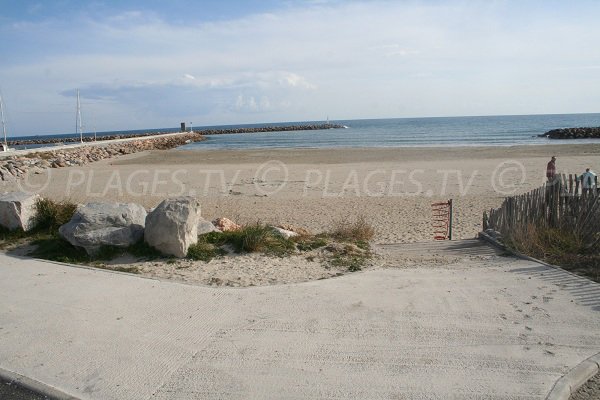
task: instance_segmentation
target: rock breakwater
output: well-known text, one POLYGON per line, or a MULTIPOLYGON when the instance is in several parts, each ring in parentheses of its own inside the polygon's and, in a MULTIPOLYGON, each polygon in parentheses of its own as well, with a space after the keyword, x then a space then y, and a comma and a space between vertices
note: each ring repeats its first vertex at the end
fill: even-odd
MULTIPOLYGON (((195 130, 194 133, 202 135, 236 134, 245 133, 271 132, 286 131, 300 131, 313 130, 336 129, 345 128, 345 126, 337 124, 314 124, 312 125, 273 126, 254 127, 221 129, 195 130)), ((35 139, 16 139, 8 141, 9 147, 48 144, 73 143, 80 143, 80 137, 60 138, 44 138, 40 137, 35 139)), ((168 134, 174 132, 159 132, 157 133, 135 134, 117 134, 97 137, 97 140, 91 137, 83 137, 84 142, 106 141, 119 139, 138 138, 168 134)))
POLYGON ((575 128, 564 128, 551 130, 539 136, 540 137, 546 137, 552 139, 581 139, 600 138, 600 127, 579 127, 575 128))
POLYGON ((205 135, 233 134, 248 133, 271 132, 290 131, 322 130, 346 128, 345 126, 337 124, 316 124, 314 125, 303 125, 281 126, 272 126, 239 128, 223 129, 200 130, 198 133, 205 135))
POLYGON ((177 147, 187 143, 204 140, 203 136, 197 133, 182 133, 181 135, 151 138, 146 138, 116 143, 107 143, 76 147, 71 149, 51 150, 40 152, 35 152, 23 155, 17 155, 6 158, 0 160, 0 181, 11 182, 23 177, 28 173, 39 173, 48 168, 59 168, 71 166, 80 166, 93 162, 122 155, 135 153, 148 150, 165 150, 177 147))

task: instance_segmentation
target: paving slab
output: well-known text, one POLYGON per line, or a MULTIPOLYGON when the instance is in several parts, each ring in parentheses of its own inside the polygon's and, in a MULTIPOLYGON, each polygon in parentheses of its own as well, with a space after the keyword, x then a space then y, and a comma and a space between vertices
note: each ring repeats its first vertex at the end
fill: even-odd
POLYGON ((459 262, 438 267, 387 268, 351 274, 338 278, 299 284, 241 289, 194 286, 128 275, 0 255, 0 367, 32 378, 82 399, 303 399, 307 398, 438 399, 544 399, 558 378, 600 349, 600 286, 586 279, 530 261, 492 254, 469 255, 459 262))

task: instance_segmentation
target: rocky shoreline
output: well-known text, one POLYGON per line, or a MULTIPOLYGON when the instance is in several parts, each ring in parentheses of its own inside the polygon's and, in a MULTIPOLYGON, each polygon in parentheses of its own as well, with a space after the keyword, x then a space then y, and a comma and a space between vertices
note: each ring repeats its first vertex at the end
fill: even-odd
POLYGON ((563 128, 551 130, 543 134, 539 135, 539 137, 543 137, 551 139, 593 139, 600 138, 600 127, 577 127, 575 128, 563 128))
POLYGON ((28 173, 40 174, 46 168, 61 168, 75 165, 80 166, 93 162, 122 155, 135 153, 148 150, 165 150, 174 148, 187 143, 205 140, 203 136, 196 133, 182 133, 181 135, 142 139, 116 143, 110 143, 97 145, 81 146, 69 149, 41 151, 23 155, 13 156, 0 160, 0 181, 11 182, 21 178, 28 173))
MULTIPOLYGON (((250 133, 288 131, 296 131, 317 130, 346 128, 342 125, 326 123, 327 124, 303 125, 281 126, 270 126, 247 128, 219 129, 199 130, 193 132, 204 136, 208 135, 231 134, 250 133)), ((69 138, 45 138, 26 140, 21 140, 17 139, 8 141, 8 146, 21 146, 45 144, 74 143, 80 142, 80 138, 75 137, 69 138)), ((104 141, 111 140, 142 137, 161 135, 174 132, 159 132, 157 133, 135 134, 119 134, 97 137, 97 140, 91 137, 83 137, 84 142, 104 141)))

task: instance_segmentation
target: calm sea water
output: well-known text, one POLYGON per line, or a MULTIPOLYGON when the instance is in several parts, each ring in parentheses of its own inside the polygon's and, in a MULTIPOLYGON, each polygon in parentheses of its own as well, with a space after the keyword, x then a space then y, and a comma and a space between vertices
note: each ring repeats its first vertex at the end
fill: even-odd
MULTIPOLYGON (((346 120, 330 121, 349 127, 345 129, 335 129, 312 131, 274 132, 208 136, 206 141, 191 144, 180 147, 180 149, 239 149, 262 148, 318 148, 363 147, 452 146, 498 146, 571 143, 600 143, 600 139, 580 140, 550 140, 536 136, 555 128, 600 126, 600 114, 567 114, 562 115, 493 116, 483 117, 456 117, 346 120)), ((308 123, 323 123, 322 120, 308 123)))
MULTIPOLYGON (((194 143, 180 147, 187 150, 196 149, 309 148, 441 146, 497 146, 578 143, 600 143, 600 139, 582 140, 550 140, 536 136, 555 128, 600 126, 600 114, 565 114, 560 115, 487 116, 469 117, 405 118, 356 120, 338 120, 329 122, 347 126, 347 129, 336 129, 309 131, 273 132, 215 135, 208 136, 206 141, 194 143)), ((325 121, 306 121, 257 124, 210 126, 194 126, 194 130, 249 127, 323 124, 325 121)), ((98 133, 98 137, 117 133, 130 134, 153 132, 175 132, 179 129, 147 129, 143 130, 98 133)), ((54 135, 51 137, 72 137, 77 135, 54 135)))

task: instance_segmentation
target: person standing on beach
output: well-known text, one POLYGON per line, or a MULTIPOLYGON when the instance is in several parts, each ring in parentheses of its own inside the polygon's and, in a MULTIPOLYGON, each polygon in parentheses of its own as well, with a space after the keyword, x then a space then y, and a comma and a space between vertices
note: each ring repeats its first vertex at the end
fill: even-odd
POLYGON ((551 160, 548 162, 546 170, 546 175, 548 182, 553 182, 556 178, 556 168, 555 164, 556 158, 555 156, 552 156, 551 160))
POLYGON ((581 175, 582 186, 582 190, 583 194, 589 194, 593 192, 593 191, 596 187, 596 179, 597 177, 595 173, 588 168, 587 168, 585 173, 581 175))

